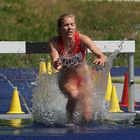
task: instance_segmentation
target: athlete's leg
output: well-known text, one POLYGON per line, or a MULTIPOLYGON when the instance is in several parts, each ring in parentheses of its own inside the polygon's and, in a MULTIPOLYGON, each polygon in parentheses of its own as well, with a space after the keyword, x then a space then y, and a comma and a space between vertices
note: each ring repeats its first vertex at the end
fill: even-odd
POLYGON ((92 70, 87 64, 83 64, 79 69, 78 72, 80 76, 83 76, 83 82, 82 80, 81 84, 79 88, 79 92, 81 93, 81 99, 80 97, 82 109, 82 117, 83 121, 86 121, 87 122, 91 120, 92 119, 93 111, 93 86, 92 74, 92 70))
POLYGON ((67 93, 68 94, 70 94, 68 96, 73 99, 78 99, 80 95, 78 87, 78 81, 77 77, 71 77, 71 79, 70 77, 64 85, 64 88, 67 93))
POLYGON ((66 114, 68 118, 69 123, 70 122, 73 123, 74 119, 74 113, 76 110, 77 100, 71 99, 73 98, 68 98, 68 101, 66 107, 66 114))
POLYGON ((92 100, 91 96, 88 95, 88 96, 83 97, 81 100, 83 110, 82 111, 82 120, 83 122, 87 122, 91 120, 92 120, 93 112, 93 98, 92 100))
POLYGON ((78 88, 79 80, 77 77, 77 72, 73 69, 69 69, 65 70, 62 74, 60 78, 59 76, 59 85, 60 89, 67 98, 68 96, 68 102, 66 106, 66 110, 69 122, 70 121, 74 120, 73 119, 74 112, 76 111, 76 107, 79 96, 80 98, 80 93, 78 88))

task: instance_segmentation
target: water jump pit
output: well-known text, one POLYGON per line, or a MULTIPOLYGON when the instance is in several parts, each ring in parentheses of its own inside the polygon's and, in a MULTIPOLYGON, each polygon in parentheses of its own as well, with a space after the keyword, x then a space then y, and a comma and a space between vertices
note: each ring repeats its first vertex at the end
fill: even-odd
MULTIPOLYGON (((65 105, 67 100, 61 93, 60 95, 56 80, 57 76, 57 72, 51 75, 47 73, 37 80, 38 74, 38 70, 32 69, 1 69, 0 74, 0 114, 0 138, 4 140, 5 139, 41 139, 41 140, 46 139, 81 139, 85 140, 88 139, 97 139, 101 140, 108 139, 134 139, 139 138, 138 132, 139 130, 139 125, 136 125, 135 120, 138 122, 137 113, 135 112, 122 112, 122 110, 117 103, 115 88, 113 88, 113 97, 111 98, 113 105, 110 107, 110 103, 106 102, 104 98, 106 89, 108 86, 107 84, 109 80, 108 74, 112 65, 111 61, 115 58, 116 54, 111 57, 110 63, 109 61, 104 69, 99 67, 97 77, 93 80, 95 84, 94 94, 95 99, 93 121, 86 124, 81 123, 75 124, 67 124, 66 119, 65 105), (18 102, 19 97, 22 103, 18 102), (109 108, 111 112, 108 111, 109 108)), ((46 72, 46 70, 44 63, 41 67, 41 71, 46 72)), ((48 72, 48 67, 47 71, 48 72)))
MULTIPOLYGON (((108 139, 117 139, 121 140, 128 139, 140 139, 139 132, 139 118, 140 116, 138 111, 136 112, 106 112, 102 115, 96 120, 87 124, 83 124, 75 125, 65 124, 65 120, 64 116, 65 112, 63 112, 64 107, 58 108, 63 105, 62 101, 56 111, 54 111, 54 115, 56 115, 58 119, 54 118, 54 121, 58 122, 59 120, 60 124, 56 124, 52 122, 52 124, 48 125, 41 123, 44 116, 41 119, 40 115, 38 122, 34 120, 33 114, 29 111, 32 109, 32 92, 36 84, 35 80, 37 75, 38 75, 38 71, 34 69, 1 69, 0 84, 1 89, 0 100, 0 113, 1 111, 0 120, 0 138, 4 140, 11 139, 25 139, 23 140, 30 139, 38 140, 49 139, 71 139, 75 140, 82 139, 84 140, 95 139, 103 140, 108 139), (12 97, 13 87, 17 87, 20 94, 21 108, 26 113, 16 114, 5 114, 8 112, 12 97)), ((56 74, 53 78, 49 79, 50 83, 50 88, 52 88, 56 74)), ((50 119, 55 116, 49 115, 50 119)), ((46 76, 50 78, 50 74, 46 76)), ((41 80, 46 80, 45 78, 41 80)), ((39 90, 38 92, 40 92, 40 88, 39 90)), ((42 110, 42 112, 46 110, 42 110)), ((52 121, 46 120, 50 122, 52 121)), ((62 97, 61 96, 60 101, 62 97)), ((59 89, 54 89, 57 90, 59 89)), ((54 96, 56 95, 51 95, 54 96)))

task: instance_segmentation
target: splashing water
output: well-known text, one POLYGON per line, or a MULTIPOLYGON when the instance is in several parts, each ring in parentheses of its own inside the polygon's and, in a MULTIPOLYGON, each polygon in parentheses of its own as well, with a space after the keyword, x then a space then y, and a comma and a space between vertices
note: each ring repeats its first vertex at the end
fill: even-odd
MULTIPOLYGON (((57 74, 50 75, 46 74, 43 74, 37 81, 37 85, 33 91, 33 118, 36 122, 40 122, 45 124, 48 125, 57 125, 55 124, 65 125, 67 122, 66 113, 66 109, 67 99, 61 92, 58 86, 57 81, 57 74)), ((109 56, 106 64, 105 67, 101 67, 93 66, 96 67, 98 70, 95 74, 93 79, 94 89, 92 92, 93 94, 93 120, 100 120, 104 119, 104 115, 107 113, 108 109, 108 104, 104 99, 104 98, 106 91, 108 76, 108 74, 112 66, 112 62, 113 60, 119 52, 120 51, 116 51, 109 56)))
POLYGON ((94 101, 94 110, 93 119, 96 120, 104 120, 106 113, 108 113, 109 102, 105 101, 104 96, 105 98, 106 91, 108 80, 108 73, 109 73, 112 66, 112 63, 113 61, 116 57, 119 52, 119 50, 117 50, 109 56, 108 59, 104 68, 99 68, 99 71, 95 74, 95 78, 93 80, 95 86, 94 89, 93 94, 94 92, 95 100, 97 101, 94 101))
POLYGON ((33 94, 33 112, 34 120, 38 121, 36 122, 41 122, 46 124, 49 125, 58 123, 59 124, 63 124, 66 122, 65 113, 65 105, 67 101, 67 99, 62 95, 60 90, 59 89, 57 85, 57 74, 50 75, 44 74, 38 79, 36 88, 34 89, 33 94))

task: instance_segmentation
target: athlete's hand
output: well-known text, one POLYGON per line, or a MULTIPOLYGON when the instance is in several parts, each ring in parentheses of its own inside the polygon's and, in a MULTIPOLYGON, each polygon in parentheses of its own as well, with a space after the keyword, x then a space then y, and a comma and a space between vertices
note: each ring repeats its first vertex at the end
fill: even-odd
POLYGON ((100 57, 95 59, 93 63, 97 65, 105 66, 104 65, 107 60, 107 57, 103 55, 103 56, 100 57))
POLYGON ((54 62, 54 67, 55 69, 60 71, 62 68, 62 64, 59 58, 55 61, 54 62))

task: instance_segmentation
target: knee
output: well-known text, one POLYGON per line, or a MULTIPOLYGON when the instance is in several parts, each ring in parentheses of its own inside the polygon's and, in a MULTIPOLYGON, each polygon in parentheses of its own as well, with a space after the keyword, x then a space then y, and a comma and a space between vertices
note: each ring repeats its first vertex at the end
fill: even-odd
POLYGON ((78 88, 74 87, 73 88, 71 87, 72 88, 68 88, 64 89, 66 90, 66 92, 70 98, 75 99, 79 98, 80 94, 78 88))
POLYGON ((69 97, 74 98, 72 99, 77 99, 80 95, 79 90, 77 84, 72 84, 74 83, 70 84, 72 83, 66 83, 64 87, 65 90, 69 97))
POLYGON ((71 97, 74 99, 78 99, 80 95, 79 91, 77 90, 79 89, 74 89, 72 90, 71 91, 71 97))

